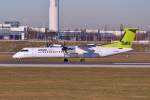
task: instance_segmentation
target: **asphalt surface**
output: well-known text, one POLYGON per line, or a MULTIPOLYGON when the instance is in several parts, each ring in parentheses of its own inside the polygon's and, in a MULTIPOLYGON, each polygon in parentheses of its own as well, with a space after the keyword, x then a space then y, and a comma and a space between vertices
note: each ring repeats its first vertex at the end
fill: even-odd
POLYGON ((0 64, 0 67, 43 67, 58 68, 73 68, 71 67, 75 68, 77 67, 78 69, 78 67, 85 68, 150 68, 150 63, 114 63, 110 64, 0 64))

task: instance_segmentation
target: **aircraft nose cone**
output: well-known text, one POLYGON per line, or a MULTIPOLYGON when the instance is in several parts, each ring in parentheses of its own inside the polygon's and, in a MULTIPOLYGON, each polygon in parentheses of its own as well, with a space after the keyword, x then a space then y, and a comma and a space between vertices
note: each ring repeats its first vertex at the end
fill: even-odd
POLYGON ((15 58, 18 58, 17 54, 15 54, 11 57, 15 58))

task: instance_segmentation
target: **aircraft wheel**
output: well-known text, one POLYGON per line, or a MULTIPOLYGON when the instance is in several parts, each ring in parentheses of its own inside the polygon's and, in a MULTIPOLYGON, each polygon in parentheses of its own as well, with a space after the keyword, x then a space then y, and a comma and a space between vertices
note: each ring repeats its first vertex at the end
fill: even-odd
POLYGON ((85 59, 83 58, 81 58, 80 61, 80 63, 85 63, 85 59))
POLYGON ((64 63, 68 63, 70 61, 66 58, 64 58, 64 63))

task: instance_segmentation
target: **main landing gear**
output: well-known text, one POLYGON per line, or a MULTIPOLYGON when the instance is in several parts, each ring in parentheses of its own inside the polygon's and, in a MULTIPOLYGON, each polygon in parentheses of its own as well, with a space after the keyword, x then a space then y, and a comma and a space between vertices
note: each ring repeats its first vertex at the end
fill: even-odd
POLYGON ((80 63, 85 63, 85 59, 84 58, 80 58, 80 63))
POLYGON ((64 58, 64 63, 68 63, 70 61, 66 58, 64 58))

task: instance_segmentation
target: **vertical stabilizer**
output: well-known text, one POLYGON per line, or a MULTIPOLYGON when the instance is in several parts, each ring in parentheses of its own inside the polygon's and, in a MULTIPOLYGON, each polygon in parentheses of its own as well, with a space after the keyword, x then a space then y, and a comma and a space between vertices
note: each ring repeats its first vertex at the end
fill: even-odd
POLYGON ((125 28, 124 30, 124 34, 121 40, 120 41, 120 42, 110 44, 102 46, 102 47, 106 47, 117 48, 132 48, 132 45, 136 35, 136 31, 139 29, 129 28, 125 28))

